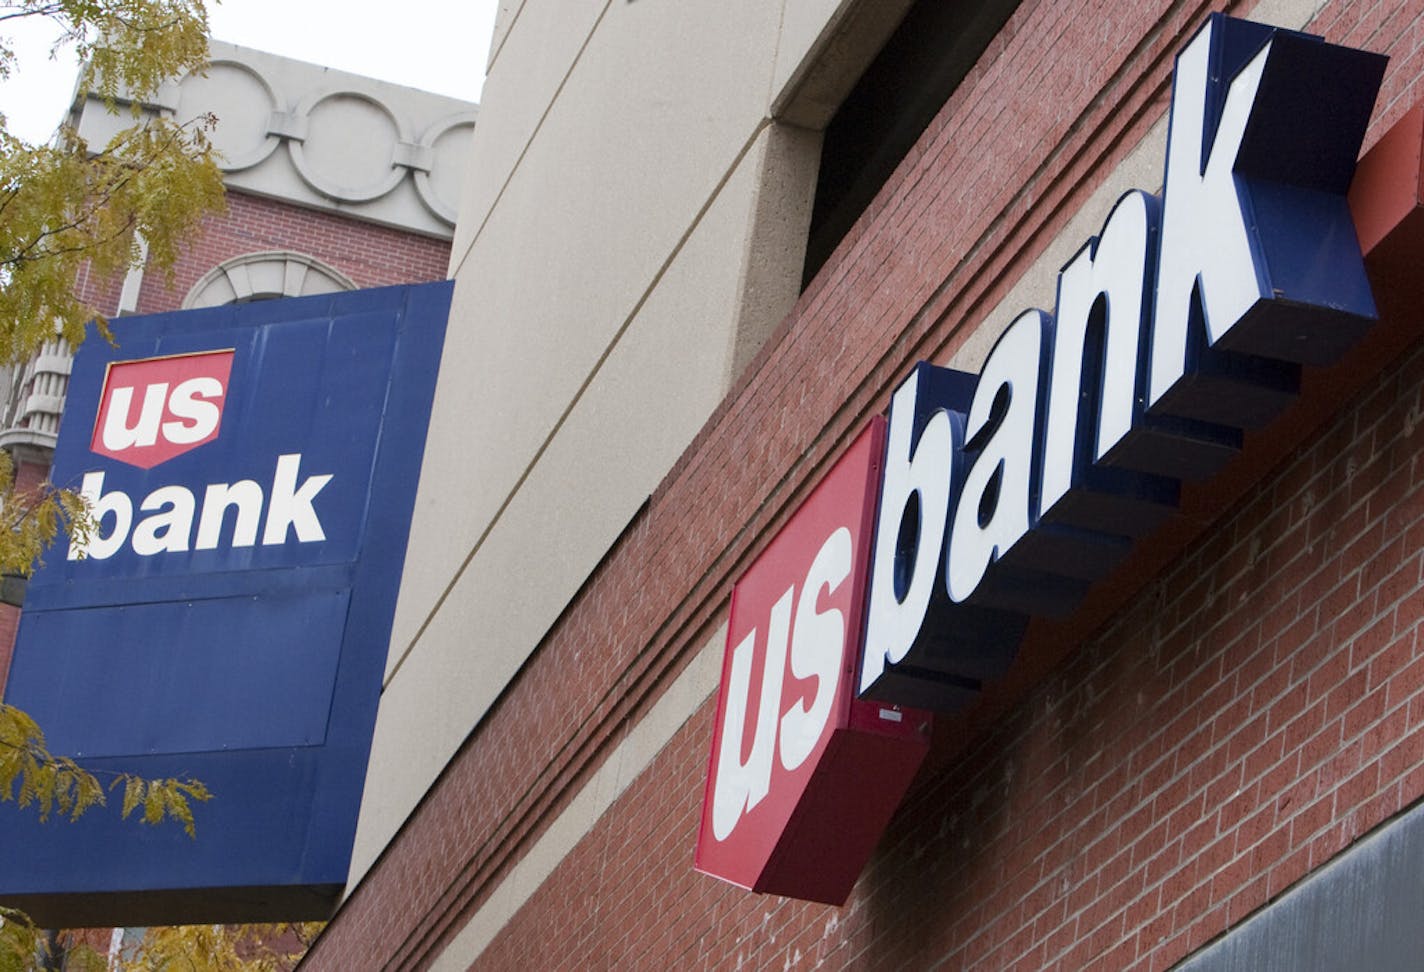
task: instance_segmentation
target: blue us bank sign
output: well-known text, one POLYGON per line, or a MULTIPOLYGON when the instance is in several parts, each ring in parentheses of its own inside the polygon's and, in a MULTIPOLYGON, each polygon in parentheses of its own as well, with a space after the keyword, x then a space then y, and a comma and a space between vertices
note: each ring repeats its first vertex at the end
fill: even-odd
POLYGON ((29 584, 6 699, 37 717, 54 752, 72 756, 90 771, 200 779, 215 796, 197 807, 196 840, 174 824, 144 826, 108 807, 70 823, 0 804, 0 902, 25 908, 42 926, 121 925, 321 917, 331 912, 346 879, 407 533, 450 298, 450 284, 437 283, 123 319, 117 326, 118 348, 91 339, 75 360, 52 479, 86 494, 101 527, 85 551, 54 549, 29 584))

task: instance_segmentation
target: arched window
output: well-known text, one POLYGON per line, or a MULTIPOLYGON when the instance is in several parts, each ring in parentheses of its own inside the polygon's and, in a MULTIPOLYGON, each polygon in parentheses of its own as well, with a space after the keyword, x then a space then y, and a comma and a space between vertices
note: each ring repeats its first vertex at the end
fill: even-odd
POLYGON ((291 251, 268 251, 243 255, 225 261, 203 276, 182 301, 182 309, 198 308, 267 299, 328 293, 356 289, 356 284, 338 270, 309 256, 291 251))

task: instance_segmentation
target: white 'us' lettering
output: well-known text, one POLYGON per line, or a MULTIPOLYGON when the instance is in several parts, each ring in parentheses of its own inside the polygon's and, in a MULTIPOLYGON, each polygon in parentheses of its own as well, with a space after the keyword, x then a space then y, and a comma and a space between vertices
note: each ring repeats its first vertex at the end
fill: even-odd
POLYGON ((811 754, 824 733, 838 685, 845 640, 845 617, 838 608, 817 612, 817 602, 823 589, 832 594, 848 578, 852 564, 852 538, 843 526, 832 533, 814 558, 797 598, 795 585, 787 589, 771 609, 767 634, 767 645, 750 754, 743 761, 744 737, 757 630, 750 631, 733 650, 721 735, 712 817, 714 837, 726 840, 744 813, 756 807, 770 790, 774 752, 786 771, 796 770, 811 754), (788 648, 791 672, 796 679, 816 679, 817 687, 809 705, 803 697, 781 712, 788 648))
POLYGON ((223 398, 223 385, 213 377, 195 377, 181 382, 169 392, 169 384, 165 382, 150 384, 144 390, 137 421, 130 425, 135 387, 120 387, 113 389, 101 432, 101 440, 105 448, 116 452, 131 448, 153 446, 160 435, 171 443, 185 445, 202 441, 216 429, 221 416, 221 410, 214 400, 223 398), (175 418, 164 422, 165 405, 175 418))

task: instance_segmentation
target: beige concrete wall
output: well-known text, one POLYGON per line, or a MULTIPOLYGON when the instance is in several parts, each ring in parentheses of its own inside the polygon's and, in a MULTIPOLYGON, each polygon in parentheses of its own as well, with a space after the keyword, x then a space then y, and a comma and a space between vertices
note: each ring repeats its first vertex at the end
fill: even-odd
POLYGON ((802 62, 825 54, 865 0, 694 0, 674 5, 618 0, 520 0, 501 7, 452 257, 456 288, 388 664, 353 866, 353 881, 365 871, 697 431, 796 297, 819 150, 818 127, 786 124, 772 106, 796 103, 796 88, 814 75, 802 62))
POLYGON ((812 128, 823 128, 907 11, 913 0, 785 0, 778 50, 773 77, 772 113, 786 122, 812 128))

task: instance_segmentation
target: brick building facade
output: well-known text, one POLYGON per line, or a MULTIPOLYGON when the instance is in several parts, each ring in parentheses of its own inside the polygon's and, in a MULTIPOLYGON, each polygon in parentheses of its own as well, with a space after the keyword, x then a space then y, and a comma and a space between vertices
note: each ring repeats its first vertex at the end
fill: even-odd
POLYGON ((1305 920, 1313 894, 1349 869, 1417 830, 1424 791, 1424 512, 1417 444, 1424 427, 1424 353, 1414 328, 1420 291, 1410 272, 1424 102, 1424 4, 1401 2, 977 3, 938 49, 962 68, 904 154, 800 286, 818 168, 825 170, 840 109, 924 4, 696 4, 674 15, 645 4, 609 6, 572 26, 543 17, 557 4, 528 0, 501 17, 455 252, 456 296, 348 896, 304 968, 985 968, 1224 968, 1381 967, 1418 958, 1416 921, 1390 921, 1387 882, 1305 920), (1018 308, 1052 305, 1056 273, 1128 188, 1160 189, 1174 58, 1212 11, 1223 10, 1391 57, 1365 139, 1355 212, 1383 321, 1340 366, 1307 370, 1301 402, 1246 443, 1240 457, 1207 484, 1185 486, 1181 511, 1063 620, 1034 619, 1013 667, 967 711, 937 720, 929 758, 844 907, 752 894, 692 870, 732 585, 919 359, 973 369, 1018 308), (622 353, 662 332, 695 336, 709 321, 721 329, 728 362, 698 363, 670 344, 610 407, 598 396, 622 353), (492 442, 522 457, 482 513, 482 482, 453 510, 439 501, 492 442), (564 365, 581 352, 572 317, 550 323, 548 290, 565 289, 609 335, 562 392, 564 365), (608 195, 595 207, 549 177, 541 157, 601 164, 608 195), (599 68, 637 41, 656 83, 611 85, 599 68), (602 216, 585 245, 540 236, 538 203, 573 221, 602 216), (500 365, 531 368, 483 400, 464 341, 500 365), (675 389, 695 395, 697 367, 722 371, 710 405, 683 418, 675 389), (524 356, 492 345, 473 308, 498 308, 498 331, 535 347, 524 356), (559 503, 608 525, 586 544, 562 523, 559 503), (584 97, 603 106, 604 138, 572 121, 584 97), (583 444, 581 474, 552 484, 562 450, 583 444), (534 414, 551 398, 550 421, 525 433, 507 403, 534 414), (694 273, 730 264, 725 292, 694 273), (670 231, 657 218, 676 203, 690 215, 670 231), (498 276, 513 245, 525 276, 498 276), (745 117, 717 114, 752 89, 745 117), (1263 928, 1277 935, 1274 952, 1251 951, 1263 928), (1386 133, 1407 161, 1384 162, 1386 133), (1405 200, 1389 217, 1375 211, 1384 197, 1405 200), (648 472, 616 478, 651 451, 648 472), (546 518, 519 519, 526 500, 546 518), (724 211, 745 220, 722 232, 724 211))
POLYGON ((135 313, 148 313, 176 309, 212 270, 248 254, 293 253, 302 255, 340 272, 358 288, 443 279, 449 258, 449 239, 430 237, 395 228, 365 223, 342 215, 300 208, 281 201, 230 189, 227 198, 227 213, 209 219, 201 237, 181 255, 174 267, 171 288, 160 273, 145 275, 135 313))

